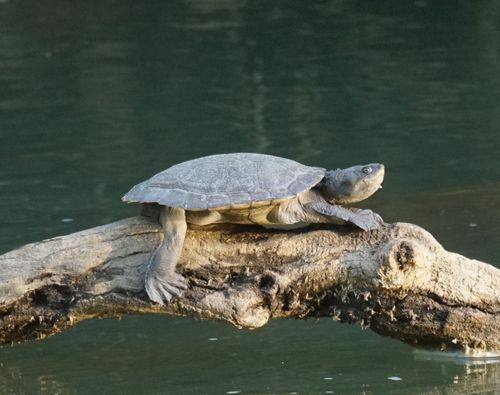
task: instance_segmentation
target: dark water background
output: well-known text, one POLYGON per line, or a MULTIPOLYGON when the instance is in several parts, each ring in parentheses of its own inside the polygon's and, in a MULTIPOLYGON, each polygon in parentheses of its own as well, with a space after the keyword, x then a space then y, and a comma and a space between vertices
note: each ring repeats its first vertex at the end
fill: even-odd
MULTIPOLYGON (((120 197, 132 185, 177 162, 208 154, 241 151, 266 152, 329 168, 378 161, 387 165, 385 188, 365 203, 389 221, 415 222, 432 232, 445 248, 500 266, 500 1, 245 1, 241 0, 125 1, 0 0, 0 252, 4 252, 26 243, 99 225, 136 214, 137 208, 120 203, 120 197)), ((257 331, 238 330, 218 322, 201 322, 186 318, 135 316, 86 323, 53 338, 0 349, 0 393, 20 394, 153 393, 184 394, 293 394, 424 394, 500 393, 500 365, 479 363, 417 352, 408 346, 361 329, 324 320, 278 320, 257 331)))

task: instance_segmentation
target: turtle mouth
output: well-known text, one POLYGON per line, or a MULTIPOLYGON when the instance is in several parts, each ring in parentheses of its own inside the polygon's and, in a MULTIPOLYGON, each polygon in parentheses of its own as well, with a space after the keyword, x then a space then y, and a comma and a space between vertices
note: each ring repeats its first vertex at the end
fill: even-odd
POLYGON ((384 171, 382 170, 372 178, 369 182, 369 184, 371 180, 371 185, 368 189, 372 192, 367 197, 371 196, 371 195, 380 190, 384 188, 382 184, 384 180, 384 171))
POLYGON ((384 165, 380 164, 378 173, 376 176, 376 181, 378 185, 378 186, 376 190, 383 189, 382 183, 383 183, 385 175, 385 169, 384 165))

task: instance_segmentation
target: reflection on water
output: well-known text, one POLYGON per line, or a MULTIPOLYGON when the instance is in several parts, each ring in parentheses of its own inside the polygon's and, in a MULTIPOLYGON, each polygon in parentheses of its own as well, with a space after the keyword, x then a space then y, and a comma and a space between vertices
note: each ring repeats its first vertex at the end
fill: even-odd
POLYGON ((189 319, 135 316, 125 318, 119 322, 112 320, 88 322, 55 338, 1 350, 0 393, 43 393, 47 394, 98 393, 106 388, 112 393, 128 393, 223 394, 237 390, 244 394, 318 394, 332 391, 336 393, 397 394, 456 394, 495 391, 500 381, 500 364, 446 356, 431 352, 415 351, 400 342, 384 339, 369 331, 361 331, 358 327, 343 325, 327 320, 278 320, 257 331, 237 331, 222 323, 193 321, 189 319))
MULTIPOLYGON (((447 364, 452 363, 463 367, 453 378, 452 384, 446 390, 446 394, 467 394, 479 392, 482 393, 494 393, 499 390, 500 376, 500 353, 494 353, 490 355, 480 356, 473 358, 458 353, 454 353, 416 350, 414 353, 416 361, 441 361, 447 364)), ((442 393, 442 389, 436 387, 434 390, 423 392, 423 394, 427 394, 442 393)))
POLYGON ((473 351, 470 353, 445 351, 445 352, 440 351, 416 349, 414 353, 416 360, 429 360, 451 362, 457 364, 470 366, 475 365, 500 364, 500 352, 489 351, 489 352, 471 350, 473 351))
MULTIPOLYGON (((177 162, 212 153, 250 151, 276 154, 327 168, 374 162, 385 163, 387 172, 384 189, 362 204, 382 214, 386 220, 416 222, 432 232, 447 248, 500 266, 500 163, 499 2, 356 1, 330 0, 318 2, 211 0, 65 2, 61 1, 0 0, 0 251, 6 251, 24 243, 72 232, 135 214, 136 208, 121 204, 120 197, 133 184, 177 162)), ((139 317, 88 323, 48 341, 0 349, 0 393, 78 393, 93 392, 125 393, 137 390, 161 393, 223 393, 240 390, 244 393, 425 393, 490 391, 500 384, 497 365, 465 367, 445 361, 415 359, 409 347, 370 333, 324 321, 278 321, 256 332, 240 331, 219 324, 150 317, 139 317)))

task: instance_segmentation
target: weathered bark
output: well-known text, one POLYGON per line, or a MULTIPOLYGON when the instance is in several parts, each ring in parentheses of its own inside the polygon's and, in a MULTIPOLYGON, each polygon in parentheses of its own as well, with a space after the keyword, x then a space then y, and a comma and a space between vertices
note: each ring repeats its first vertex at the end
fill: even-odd
POLYGON ((389 224, 377 231, 365 232, 346 227, 315 227, 293 231, 270 231, 255 227, 229 227, 189 229, 178 269, 189 279, 190 287, 183 296, 165 307, 149 302, 143 290, 142 278, 145 262, 162 237, 160 227, 144 217, 135 217, 69 235, 30 244, 0 256, 0 343, 13 342, 50 335, 85 319, 133 313, 166 313, 224 320, 238 327, 258 328, 274 317, 309 317, 330 316, 343 322, 359 322, 377 332, 414 344, 466 350, 500 351, 500 270, 488 264, 445 251, 430 234, 416 225, 401 223, 389 224))

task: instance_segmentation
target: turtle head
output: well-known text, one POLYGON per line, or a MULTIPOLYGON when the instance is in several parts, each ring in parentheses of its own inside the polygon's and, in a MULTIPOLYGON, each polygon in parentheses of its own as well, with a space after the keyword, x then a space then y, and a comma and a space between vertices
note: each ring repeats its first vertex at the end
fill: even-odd
POLYGON ((354 203, 366 199, 380 189, 384 178, 384 165, 376 163, 355 166, 344 169, 331 170, 326 172, 325 177, 319 185, 324 198, 332 204, 345 204, 354 203))

